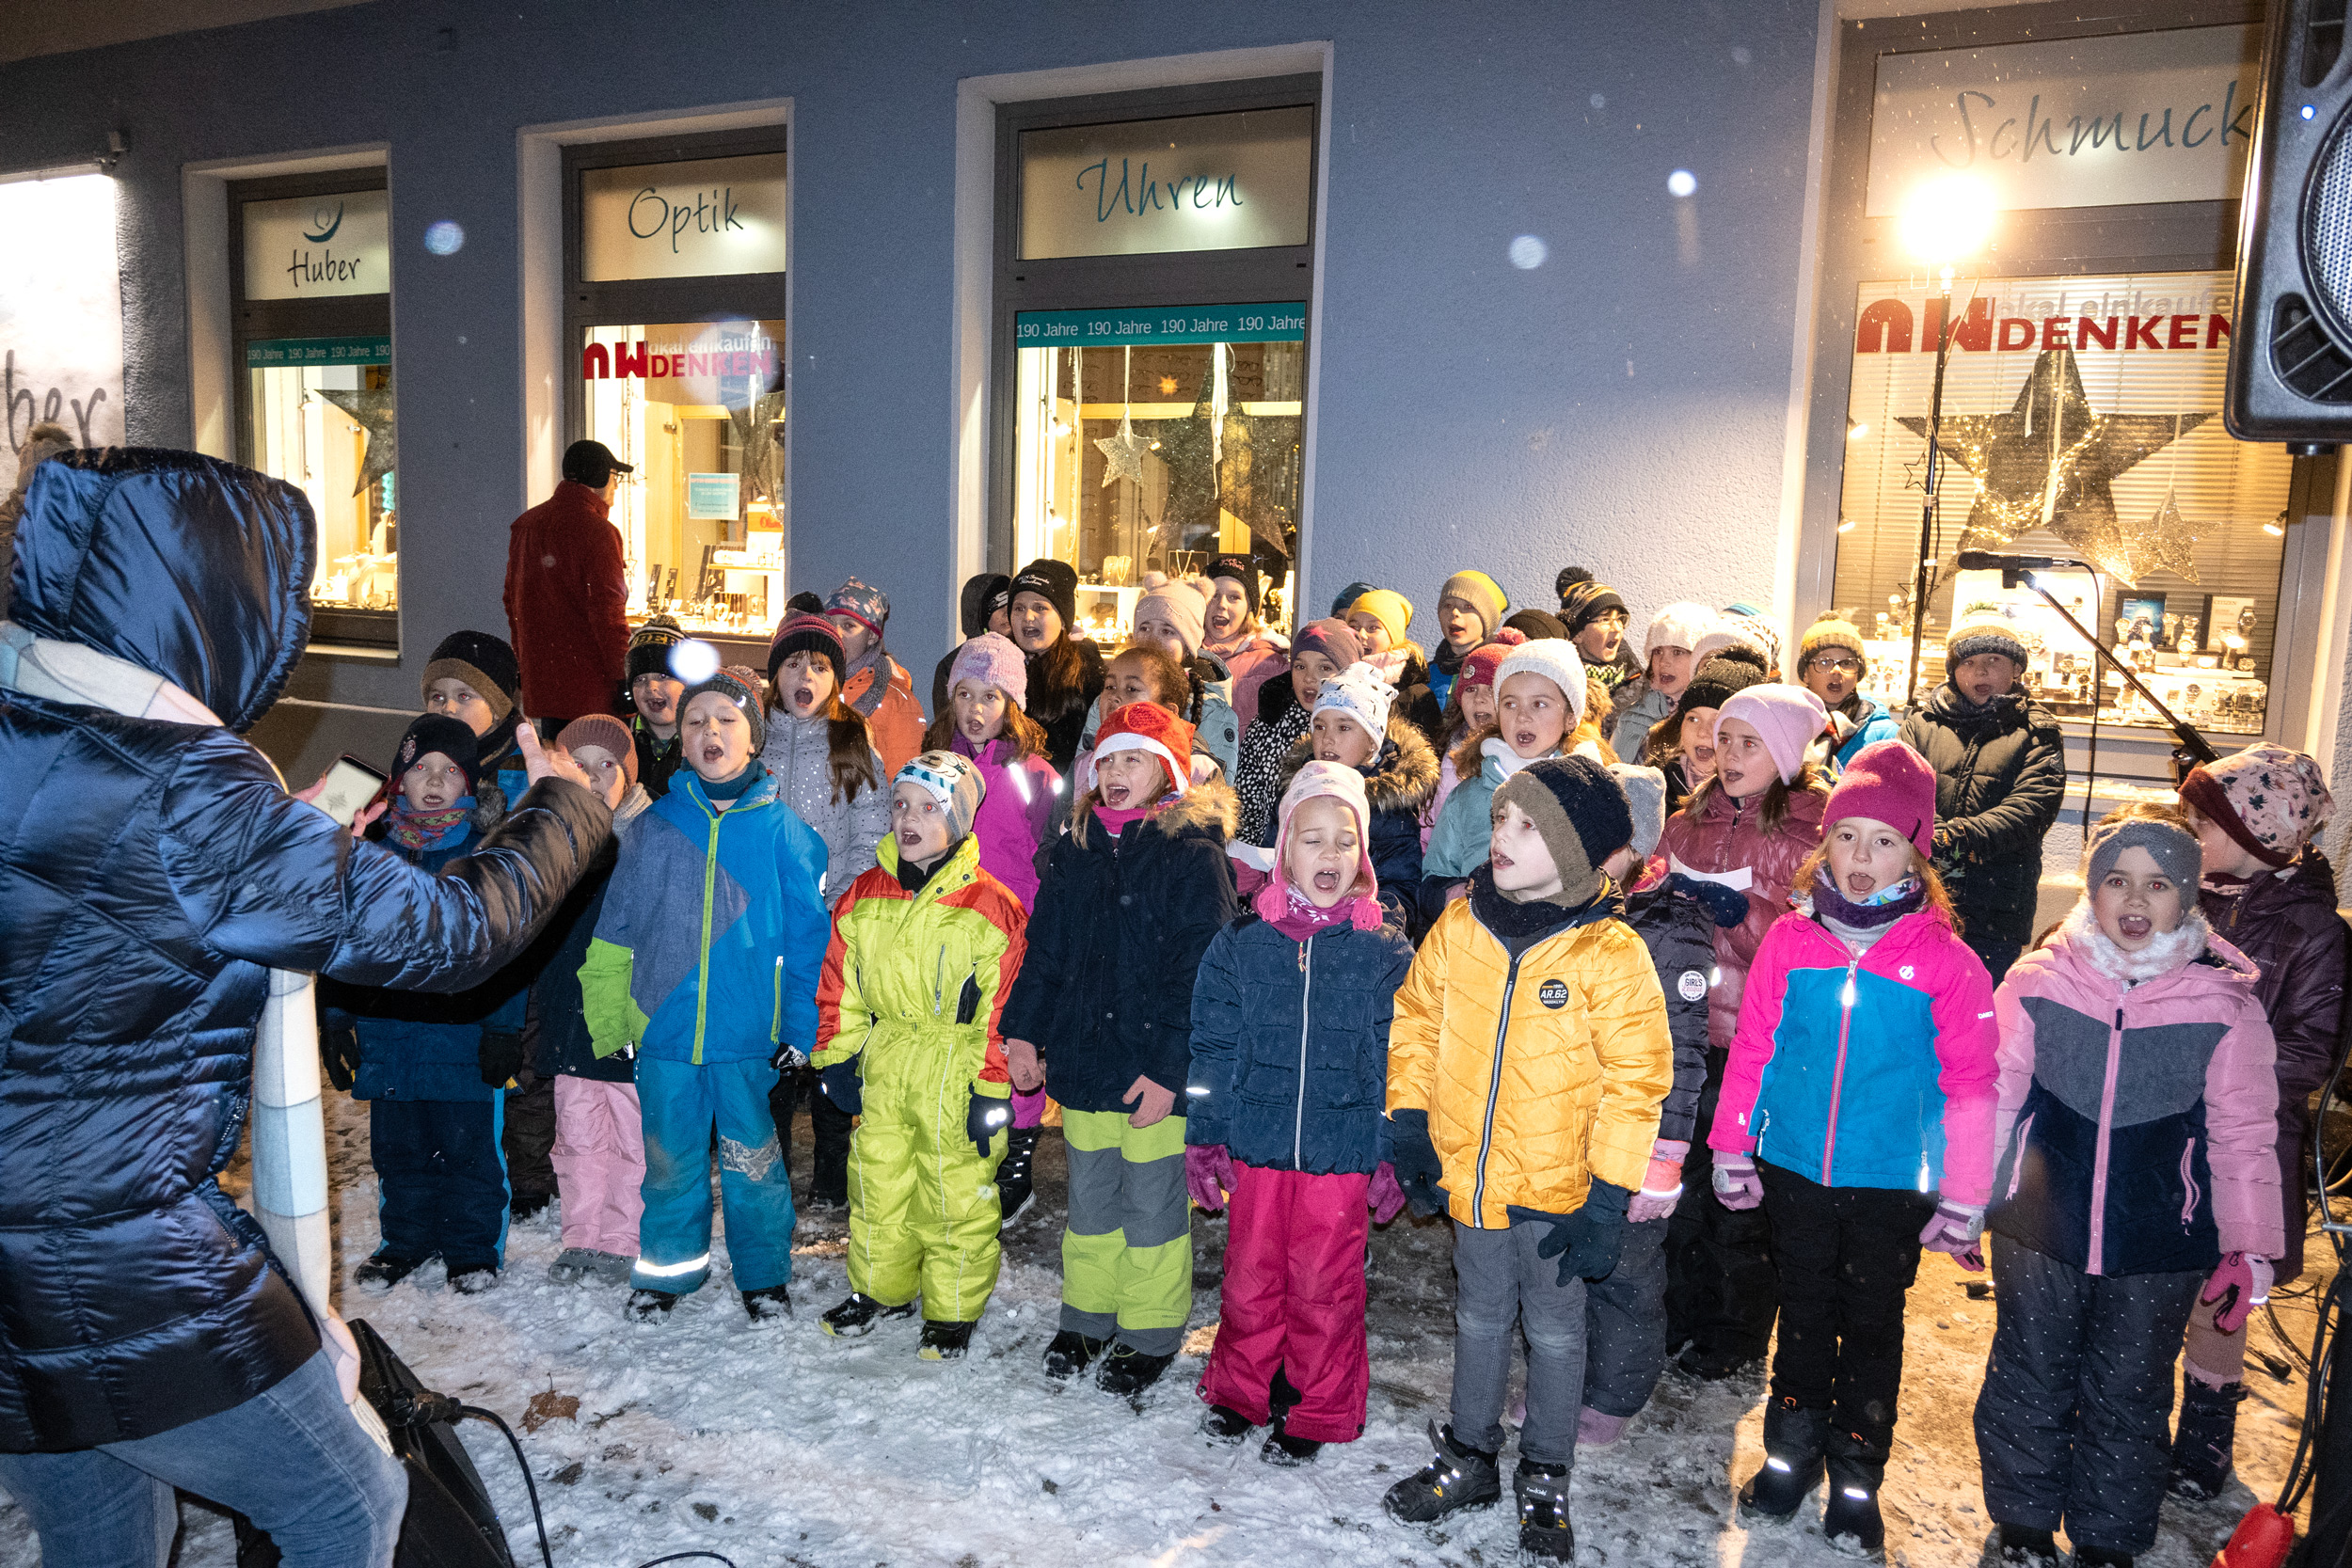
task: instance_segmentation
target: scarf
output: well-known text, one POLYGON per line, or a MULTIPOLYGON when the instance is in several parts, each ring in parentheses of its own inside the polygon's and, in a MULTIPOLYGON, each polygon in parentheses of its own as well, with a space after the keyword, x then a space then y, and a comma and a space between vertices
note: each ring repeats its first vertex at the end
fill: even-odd
POLYGON ((2191 906, 2185 909, 2180 924, 2170 932, 2153 935, 2147 944, 2136 952, 2126 952, 2108 938, 2096 920, 2089 895, 2083 896, 2062 925, 2060 934, 2094 970, 2128 988, 2181 968, 2201 957, 2207 950, 2210 928, 2201 913, 2191 906))
POLYGON ((1500 775, 1500 780, 1505 782, 1534 762, 1562 754, 1556 747, 1534 758, 1521 758, 1509 744, 1499 736, 1492 736, 1482 743, 1480 751, 1483 757, 1492 762, 1500 775))
POLYGON ((714 803, 721 801, 733 801, 740 798, 767 774, 761 760, 755 755, 740 773, 730 780, 715 783, 706 780, 701 781, 702 789, 707 798, 714 803))
POLYGON ((1812 911, 1827 922, 1857 930, 1870 930, 1891 926, 1895 921, 1924 907, 1928 895, 1925 881, 1915 876, 1903 879, 1859 900, 1850 900, 1836 888, 1825 865, 1817 875, 1817 884, 1811 895, 1812 911))
POLYGON ((844 690, 859 672, 870 670, 873 677, 857 698, 848 705, 869 720, 890 690, 894 667, 883 646, 879 640, 862 657, 851 663, 843 675, 841 685, 844 690))
POLYGON ((1096 819, 1111 832, 1114 847, 1127 826, 1144 817, 1152 807, 1142 807, 1114 809, 1098 803, 1091 807, 1096 819))
POLYGON ((1549 899, 1517 900, 1496 889, 1490 862, 1480 866, 1470 876, 1469 895, 1474 916, 1496 936, 1504 942, 1539 937, 1576 923, 1597 905, 1614 899, 1616 892, 1604 877, 1600 892, 1597 897, 1570 907, 1549 899))
POLYGON ((476 803, 472 796, 462 797, 450 806, 430 812, 411 809, 404 797, 395 797, 386 816, 388 837, 402 848, 420 853, 442 849, 463 834, 476 803))
POLYGON ((1384 914, 1376 897, 1367 893, 1350 894, 1327 909, 1318 907, 1284 877, 1277 874, 1251 898, 1252 907, 1262 919, 1294 941, 1307 942, 1320 930, 1345 924, 1360 930, 1376 930, 1384 922, 1384 914))

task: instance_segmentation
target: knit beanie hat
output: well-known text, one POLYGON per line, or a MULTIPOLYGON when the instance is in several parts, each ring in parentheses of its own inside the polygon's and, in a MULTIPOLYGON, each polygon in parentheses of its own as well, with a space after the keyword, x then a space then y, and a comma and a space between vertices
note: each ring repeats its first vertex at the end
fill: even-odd
POLYGON ((2124 849, 2137 847, 2148 849, 2161 872, 2181 890, 2185 911, 2194 911, 2201 875, 2201 851, 2195 834, 2183 825, 2154 817, 2133 817, 2095 825, 2090 832, 2087 856, 2086 897, 2103 882, 2124 849))
POLYGON ((811 591, 804 590, 794 594, 787 599, 784 608, 787 615, 803 614, 822 615, 824 611, 824 602, 821 596, 811 591))
POLYGON ((1407 641, 1407 633, 1413 615, 1413 606, 1401 594, 1388 589, 1373 588, 1359 596, 1342 615, 1359 611, 1371 614, 1379 620, 1388 636, 1391 647, 1401 647, 1407 641))
POLYGON ((1476 570, 1463 570, 1449 577, 1441 586, 1440 595, 1459 598, 1480 615, 1486 633, 1489 636, 1499 627, 1509 606, 1508 597, 1496 580, 1486 574, 1476 570))
POLYGON ((1953 675, 1962 662, 1979 655, 1996 654, 2009 657, 2022 670, 2029 661, 2027 651, 2008 615, 1999 607, 1980 606, 1964 610, 1954 623, 1947 641, 1947 674, 1953 675))
POLYGON ((389 780, 395 792, 403 776, 423 757, 437 752, 447 756, 465 777, 467 795, 474 794, 480 763, 479 739, 469 725, 449 715, 426 714, 410 722, 396 749, 389 780))
POLYGON ((1794 673, 1796 679, 1802 681, 1814 656, 1826 649, 1840 648, 1850 651, 1867 667, 1862 634, 1857 626, 1832 612, 1822 616, 1804 630, 1800 641, 1800 650, 1794 673))
POLYGON ((2271 742, 2262 742, 2223 759, 2193 768, 2178 789, 2181 800, 2221 826, 2235 843, 2269 865, 2281 868, 2292 864, 2312 835, 2332 816, 2332 798, 2317 762, 2309 755, 2271 742))
POLYGON ((1010 578, 1002 573, 982 573, 967 578, 960 594, 960 621, 962 636, 969 638, 988 629, 988 623, 1001 600, 1009 599, 1010 578))
POLYGON ((1026 702, 1027 670, 1025 656, 1010 640, 999 634, 984 632, 966 641, 957 648, 950 665, 948 686, 951 693, 956 683, 969 678, 1004 691, 1014 706, 1020 707, 1026 702))
POLYGON ((1354 814, 1360 856, 1357 878, 1349 892, 1356 896, 1367 896, 1376 893, 1377 879, 1371 855, 1371 814, 1364 777, 1359 769, 1336 763, 1311 759, 1301 766, 1286 788, 1277 807, 1278 829, 1274 846, 1274 876, 1277 880, 1287 879, 1283 867, 1292 821, 1297 810, 1311 799, 1327 798, 1339 799, 1354 814))
POLYGON ((1565 622, 1556 614, 1530 606, 1512 612, 1505 621, 1502 629, 1518 630, 1528 641, 1565 640, 1569 635, 1565 622))
POLYGON ((1698 708, 1720 708, 1735 694, 1764 682, 1761 668, 1745 659, 1717 657, 1699 662, 1672 716, 1677 727, 1690 712, 1698 708))
POLYGON ((984 797, 985 784, 979 768, 972 760, 951 751, 930 751, 920 753, 900 768, 893 782, 916 784, 946 808, 951 846, 968 836, 984 797))
POLYGON ((1248 613, 1253 617, 1259 612, 1261 597, 1259 575, 1253 559, 1247 555, 1228 555, 1212 558, 1204 574, 1209 580, 1226 577, 1240 583, 1245 592, 1248 613))
POLYGON ((1645 634, 1643 648, 1645 664, 1661 648, 1677 647, 1695 651, 1701 639, 1713 627, 1717 619, 1716 612, 1705 605, 1691 601, 1678 601, 1663 608, 1655 614, 1645 634))
POLYGON ((1375 583, 1360 580, 1347 584, 1334 599, 1330 614, 1335 618, 1344 618, 1363 594, 1374 591, 1378 587, 1375 583))
POLYGON ((885 594, 853 576, 845 581, 826 601, 824 614, 845 616, 857 622, 879 639, 883 636, 890 612, 890 603, 885 594))
POLYGON ((1075 595, 1077 578, 1076 570, 1068 563, 1050 558, 1040 558, 1023 568, 1011 580, 1010 591, 1013 597, 1025 593, 1035 594, 1046 599, 1056 610, 1066 629, 1076 623, 1075 595))
POLYGON ((1723 619, 1740 634, 1742 640, 1764 655, 1768 673, 1781 668, 1782 637, 1780 633, 1763 609, 1745 603, 1734 603, 1724 608, 1723 619))
POLYGON ((1534 823, 1561 876, 1564 889, 1555 901, 1569 908, 1581 905, 1598 895, 1601 879, 1598 868, 1610 856, 1633 842, 1634 827, 1626 792, 1605 766, 1585 756, 1544 757, 1526 766, 1495 790, 1492 802, 1497 811, 1505 804, 1516 804, 1534 823))
POLYGON ((1590 570, 1580 566, 1563 567, 1555 579, 1555 588, 1560 597, 1561 613, 1569 636, 1573 637, 1599 615, 1613 610, 1629 614, 1629 610, 1617 590, 1596 580, 1590 570))
POLYGON ((676 645, 686 640, 687 633, 674 618, 665 613, 651 618, 632 632, 628 641, 625 664, 626 678, 631 682, 644 674, 671 675, 670 656, 676 645))
POLYGON ((1293 654, 1314 652, 1326 657, 1337 668, 1343 670, 1362 660, 1364 657, 1360 641, 1343 620, 1328 618, 1311 623, 1295 632, 1293 641, 1293 654))
POLYGON ((1905 742, 1889 738, 1864 747, 1846 766, 1826 804, 1822 819, 1825 826, 1851 816, 1880 821, 1906 835, 1921 858, 1932 858, 1937 779, 1932 767, 1905 742))
POLYGON ((1482 644, 1464 657, 1454 683, 1454 691, 1482 687, 1491 689, 1496 683, 1497 673, 1502 662, 1515 648, 1524 644, 1524 638, 1507 644, 1500 641, 1482 644))
POLYGON ((766 723, 761 698, 761 679, 755 672, 741 666, 722 667, 705 680, 691 687, 682 694, 677 707, 682 720, 688 707, 697 696, 716 692, 739 710, 750 727, 750 750, 755 759, 764 747, 766 738, 766 723))
POLYGON ((433 681, 452 677, 465 682, 491 707, 497 721, 502 723, 520 703, 519 665, 513 648, 504 641, 485 632, 463 630, 450 634, 437 645, 423 671, 420 689, 428 694, 433 681))
POLYGON ((1200 591, 1187 581, 1174 579, 1153 589, 1136 601, 1132 624, 1139 624, 1149 616, 1167 620, 1175 626, 1187 658, 1198 655, 1205 637, 1205 623, 1208 607, 1200 591))
POLYGON ((1608 768, 1626 793, 1632 824, 1631 847, 1637 862, 1646 861, 1659 846, 1665 819, 1665 776, 1661 769, 1618 762, 1608 768))
POLYGON ((1143 751, 1152 753, 1163 766, 1174 793, 1184 794, 1189 786, 1194 727, 1161 706, 1149 702, 1136 702, 1115 710, 1104 723, 1089 760, 1084 788, 1089 792, 1096 784, 1095 768, 1104 757, 1124 751, 1143 751))
POLYGON ((628 729, 618 720, 609 715, 595 714, 577 719, 565 726, 556 736, 556 746, 567 752, 573 752, 581 747, 595 747, 604 749, 617 759, 628 784, 634 785, 638 781, 636 748, 628 729))
POLYGON ((1718 734, 1723 721, 1737 719, 1750 725, 1759 734, 1784 784, 1793 783, 1803 768, 1808 744, 1826 725, 1828 712, 1817 695, 1800 686, 1757 683, 1733 694, 1723 703, 1718 717, 1718 734))
POLYGON ((777 626, 768 654, 766 674, 773 682, 784 660, 796 652, 818 653, 829 658, 837 683, 845 673, 847 663, 846 647, 838 628, 823 614, 794 613, 787 616, 777 626))
POLYGON ((1344 715, 1364 729, 1377 750, 1385 739, 1389 716, 1397 692, 1395 688, 1383 679, 1370 663, 1359 661, 1350 665, 1337 676, 1323 680, 1311 712, 1335 711, 1344 715))
POLYGON ((1565 697, 1571 715, 1568 728, 1573 729, 1583 721, 1587 705, 1587 687, 1584 664, 1574 644, 1562 638, 1534 640, 1509 650, 1498 669, 1495 685, 1498 691, 1513 675, 1523 673, 1540 675, 1557 686, 1565 697))

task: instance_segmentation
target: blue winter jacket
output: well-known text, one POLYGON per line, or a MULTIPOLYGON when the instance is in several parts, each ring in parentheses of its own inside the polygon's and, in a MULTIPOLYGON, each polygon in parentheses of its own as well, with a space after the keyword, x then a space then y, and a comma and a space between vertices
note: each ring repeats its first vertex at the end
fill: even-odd
POLYGON ((1839 737, 1835 743, 1830 770, 1833 776, 1841 771, 1865 748, 1879 741, 1900 738, 1900 725, 1883 705, 1867 696, 1856 694, 1856 713, 1851 716, 1839 710, 1831 718, 1839 737))
POLYGON ((36 468, 15 547, 10 618, 36 636, 78 643, 165 678, 210 708, 218 725, 123 717, 100 708, 0 692, 0 1452, 63 1451, 149 1436, 229 1409, 277 1385, 318 1352, 317 1331, 254 1221, 221 1193, 216 1178, 237 1150, 249 1102, 253 1045, 273 966, 361 983, 450 990, 478 984, 517 956, 608 832, 608 809, 583 787, 551 779, 527 792, 477 853, 431 877, 288 795, 272 765, 239 736, 269 707, 307 645, 317 525, 300 490, 249 470, 185 452, 114 449, 69 453, 36 468))
POLYGON ((632 1045, 646 1057, 699 1064, 768 1057, 784 1042, 810 1051, 817 1041, 817 988, 832 927, 820 889, 828 860, 825 843, 781 800, 776 779, 765 775, 723 813, 714 809, 698 775, 681 768, 664 796, 623 828, 620 853, 580 974, 584 1019, 601 1056, 632 1045))
POLYGON ((1324 1174, 1370 1172, 1388 1156, 1385 1109, 1389 1033, 1396 992, 1410 969, 1414 951, 1395 923, 1372 931, 1340 924, 1300 942, 1253 913, 1235 919, 1214 937, 1199 968, 1192 1001, 1191 1072, 1187 1091, 1187 1143, 1226 1146, 1234 1159, 1254 1166, 1324 1174))

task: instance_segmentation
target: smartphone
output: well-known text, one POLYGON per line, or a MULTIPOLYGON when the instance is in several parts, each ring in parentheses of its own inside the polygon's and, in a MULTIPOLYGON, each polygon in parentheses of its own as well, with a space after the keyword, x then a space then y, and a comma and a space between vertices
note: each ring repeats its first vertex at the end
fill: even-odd
POLYGON ((388 777, 385 773, 344 753, 327 770, 326 786, 314 802, 340 825, 348 828, 356 816, 381 790, 388 777))

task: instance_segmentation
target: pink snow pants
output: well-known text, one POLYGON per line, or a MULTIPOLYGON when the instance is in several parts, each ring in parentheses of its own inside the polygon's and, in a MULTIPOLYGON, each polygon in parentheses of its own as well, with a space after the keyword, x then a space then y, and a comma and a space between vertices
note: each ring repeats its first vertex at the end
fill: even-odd
POLYGON ((1284 1422, 1287 1433, 1316 1442, 1348 1442, 1359 1436, 1365 1422, 1369 1385, 1364 1256, 1369 1224, 1367 1174, 1311 1174, 1254 1167, 1236 1161, 1233 1165, 1219 1323, 1212 1354, 1197 1390, 1203 1401, 1237 1411, 1258 1425, 1270 1420, 1269 1388, 1278 1369, 1302 1396, 1284 1422))
POLYGON ((645 1164, 641 1108, 635 1085, 558 1075, 554 1081, 557 1129, 549 1158, 556 1170, 562 1207, 562 1244, 634 1259, 639 1254, 639 1224, 644 1206, 641 1190, 645 1164))

